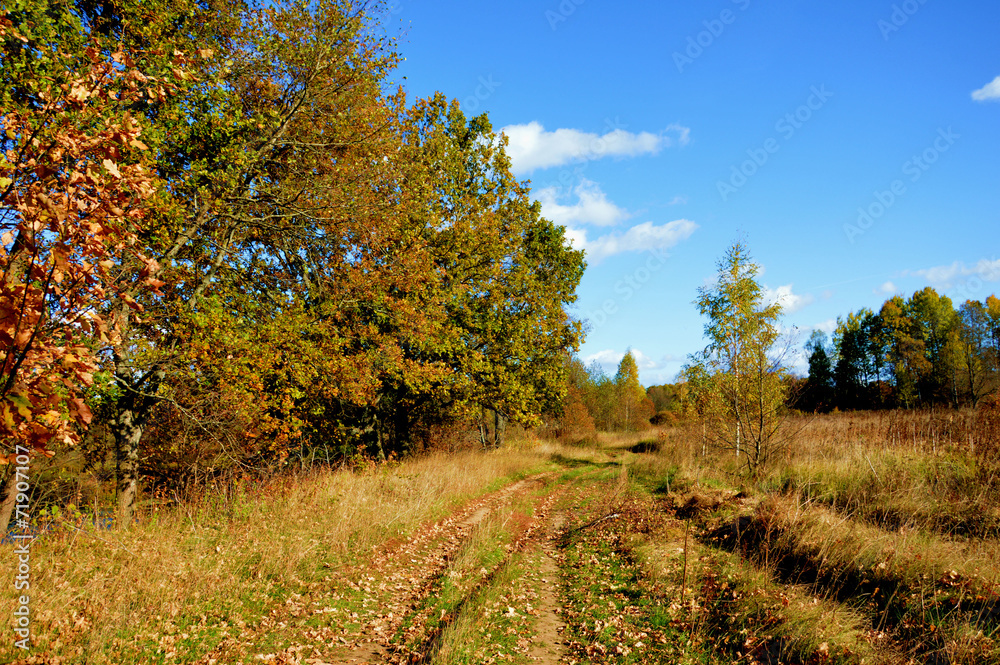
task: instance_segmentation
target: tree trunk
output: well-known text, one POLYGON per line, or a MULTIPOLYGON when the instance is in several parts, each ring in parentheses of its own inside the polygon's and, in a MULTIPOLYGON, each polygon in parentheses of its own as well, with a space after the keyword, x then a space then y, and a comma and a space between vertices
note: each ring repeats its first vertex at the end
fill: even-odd
POLYGON ((506 425, 506 420, 502 414, 498 410, 494 410, 494 448, 499 449, 503 444, 503 438, 506 425))
POLYGON ((131 406, 123 409, 118 413, 115 431, 117 459, 118 485, 117 483, 119 524, 127 526, 131 523, 137 498, 139 462, 139 447, 148 413, 138 413, 139 410, 131 406))
POLYGON ((394 408, 393 421, 393 426, 395 438, 395 442, 394 449, 400 453, 405 453, 409 451, 411 445, 410 424, 407 410, 398 399, 394 408))
POLYGON ((17 502, 16 501, 17 493, 16 489, 17 479, 16 467, 12 464, 6 464, 6 469, 9 474, 3 485, 3 492, 2 503, 0 503, 0 537, 5 536, 8 531, 10 520, 17 502))
POLYGON ((377 449, 380 462, 385 462, 386 456, 384 449, 383 437, 384 437, 382 424, 377 411, 376 412, 374 418, 374 426, 376 435, 377 449))
POLYGON ((736 431, 736 457, 739 458, 741 449, 741 423, 737 414, 736 431))
MULTIPOLYGON (((146 375, 138 387, 116 371, 119 385, 123 391, 116 404, 116 413, 112 423, 115 442, 119 523, 126 526, 131 523, 137 499, 140 455, 140 444, 151 413, 158 400, 154 395, 165 378, 166 372, 161 368, 156 368, 146 375)), ((116 356, 116 365, 120 362, 116 356)))

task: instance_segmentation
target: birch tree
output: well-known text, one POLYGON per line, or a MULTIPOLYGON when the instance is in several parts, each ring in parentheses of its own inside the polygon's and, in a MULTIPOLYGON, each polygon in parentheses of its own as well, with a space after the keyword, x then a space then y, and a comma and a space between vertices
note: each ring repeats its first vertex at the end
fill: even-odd
POLYGON ((760 268, 752 261, 747 247, 741 242, 735 242, 718 263, 716 282, 699 289, 696 303, 701 314, 709 318, 704 330, 710 344, 693 362, 704 367, 709 376, 704 413, 715 445, 733 451, 748 474, 756 475, 786 442, 778 433, 788 385, 783 381, 787 371, 774 353, 779 336, 778 322, 781 314, 780 303, 766 304, 762 287, 757 280, 760 268))

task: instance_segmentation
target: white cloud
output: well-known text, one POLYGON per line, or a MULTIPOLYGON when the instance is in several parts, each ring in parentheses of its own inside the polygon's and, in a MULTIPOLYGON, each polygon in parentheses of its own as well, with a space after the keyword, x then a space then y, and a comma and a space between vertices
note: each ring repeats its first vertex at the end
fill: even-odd
POLYGON ((772 289, 765 286, 763 292, 765 302, 770 303, 779 303, 783 307, 784 311, 789 313, 797 311, 805 307, 814 302, 814 298, 811 294, 799 295, 792 292, 792 283, 772 289))
POLYGON ((669 205, 688 204, 688 198, 684 196, 677 195, 667 204, 669 205))
POLYGON ((542 206, 542 215, 559 225, 570 226, 577 224, 589 224, 601 226, 616 224, 629 216, 628 212, 610 201, 597 183, 583 178, 573 191, 577 199, 576 204, 564 205, 558 202, 560 195, 556 186, 538 190, 535 194, 542 206))
POLYGON ((639 370, 643 371, 663 368, 664 365, 661 361, 657 361, 636 349, 633 349, 632 352, 639 370))
POLYGON ((886 281, 879 287, 874 292, 883 294, 892 295, 896 294, 899 291, 895 284, 891 281, 886 281))
POLYGON ((973 100, 977 101, 1000 100, 1000 75, 992 81, 984 86, 984 87, 974 91, 971 94, 973 100))
POLYGON ((602 366, 606 372, 608 367, 616 368, 624 356, 624 352, 617 352, 611 349, 607 349, 587 356, 583 358, 584 363, 588 365, 595 362, 602 366))
POLYGON ((828 334, 832 334, 836 329, 838 324, 836 319, 830 319, 813 325, 809 330, 819 330, 828 334))
POLYGON ((974 278, 987 282, 1000 281, 1000 260, 994 259, 982 259, 972 267, 966 266, 964 262, 958 261, 946 266, 938 266, 927 269, 918 270, 907 273, 924 277, 931 285, 937 288, 947 289, 954 286, 965 278, 974 278))
POLYGON ((665 131, 658 134, 647 132, 631 133, 621 129, 615 129, 603 135, 564 128, 549 132, 536 120, 526 124, 508 125, 501 130, 508 138, 507 153, 511 160, 512 170, 516 173, 529 173, 537 169, 558 166, 574 161, 589 161, 611 156, 620 157, 632 157, 645 154, 657 154, 661 149, 675 145, 686 145, 690 140, 690 129, 676 124, 668 126, 665 131))
POLYGON ((565 234, 568 244, 574 248, 585 250, 587 260, 592 264, 600 263, 604 259, 615 254, 648 250, 661 251, 668 249, 691 235, 699 226, 685 218, 662 224, 645 222, 623 231, 608 233, 591 239, 585 226, 608 226, 617 224, 631 216, 629 212, 610 201, 597 183, 583 178, 580 182, 572 191, 577 201, 571 204, 560 203, 561 194, 558 188, 551 187, 538 190, 535 194, 542 207, 543 216, 565 227, 565 234))
POLYGON ((584 249, 586 244, 586 231, 582 229, 577 229, 570 227, 566 227, 564 234, 566 239, 571 247, 577 250, 584 249))
POLYGON ((586 257, 590 263, 597 263, 605 258, 622 252, 652 250, 665 250, 688 238, 699 226, 686 218, 658 225, 648 221, 634 226, 624 233, 614 233, 605 235, 588 241, 583 231, 579 231, 583 236, 584 241, 582 248, 586 250, 586 257))
MULTIPOLYGON (((583 358, 584 363, 588 365, 596 361, 604 370, 608 374, 613 376, 616 372, 625 352, 616 351, 611 349, 606 349, 583 358)), ((658 361, 648 356, 639 350, 632 348, 631 352, 639 370, 644 371, 663 369, 666 365, 666 361, 674 360, 669 356, 662 361, 658 361)))

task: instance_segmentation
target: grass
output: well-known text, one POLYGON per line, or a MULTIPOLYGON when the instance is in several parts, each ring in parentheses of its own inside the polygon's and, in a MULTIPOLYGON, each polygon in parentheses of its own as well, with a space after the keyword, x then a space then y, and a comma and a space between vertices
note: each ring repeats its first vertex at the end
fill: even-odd
MULTIPOLYGON (((150 505, 136 524, 124 529, 97 529, 82 518, 72 527, 47 531, 31 548, 31 607, 35 657, 69 663, 172 662, 339 662, 381 629, 397 651, 372 658, 422 658, 435 663, 529 663, 540 588, 537 527, 559 514, 558 588, 569 658, 581 662, 718 664, 736 662, 825 664, 931 662, 1000 664, 1000 500, 978 469, 968 413, 838 415, 790 418, 794 444, 756 480, 741 476, 739 459, 706 449, 700 424, 684 424, 641 433, 599 433, 589 445, 566 446, 529 437, 501 451, 434 455, 356 472, 329 470, 284 477, 267 484, 236 483, 216 486, 173 507, 150 505)), ((18 593, 8 584, 0 592, 0 612, 11 618, 18 593)), ((3 663, 23 655, 8 643, 0 648, 3 663)))
POLYGON ((476 592, 462 608, 460 614, 444 633, 434 662, 444 665, 475 665, 501 662, 530 663, 527 655, 533 621, 531 601, 537 597, 537 588, 530 576, 532 572, 529 557, 519 554, 501 568, 486 587, 476 592))
MULTIPOLYGON (((1000 544, 997 539, 1000 521, 995 490, 980 482, 970 412, 939 414, 839 414, 818 418, 793 418, 787 425, 798 430, 793 446, 764 476, 752 482, 735 474, 735 460, 699 450, 696 428, 676 428, 672 436, 661 436, 658 451, 631 465, 636 479, 646 489, 668 497, 676 509, 688 501, 705 508, 694 520, 704 531, 693 574, 703 576, 708 565, 713 580, 725 579, 727 588, 755 589, 757 607, 777 589, 791 608, 802 598, 807 604, 792 614, 777 607, 771 618, 786 647, 801 643, 800 660, 816 657, 818 644, 847 644, 850 663, 866 649, 879 662, 916 661, 1000 663, 1000 544), (850 618, 844 626, 831 625, 822 615, 850 618)), ((707 608, 717 582, 704 586, 696 593, 708 635, 718 640, 750 627, 741 623, 738 601, 715 619, 707 608)), ((650 550, 650 565, 670 554, 670 547, 650 550)))
MULTIPOLYGON (((31 589, 33 652, 60 654, 66 663, 174 662, 197 659, 223 645, 229 658, 236 659, 286 647, 290 638, 268 628, 286 614, 308 617, 318 608, 296 602, 320 587, 331 572, 362 562, 378 547, 411 534, 418 525, 439 518, 463 502, 550 465, 547 453, 528 447, 499 452, 436 455, 360 474, 343 471, 323 471, 281 480, 264 487, 238 485, 205 494, 175 510, 153 510, 128 529, 110 531, 88 528, 51 532, 33 543, 31 589), (244 644, 246 635, 254 635, 254 645, 244 644)), ((361 591, 339 589, 341 611, 322 614, 330 627, 346 631, 365 596, 361 591)), ((0 613, 11 618, 17 597, 12 584, 0 591, 0 613)), ((9 660, 20 655, 8 641, 0 649, 0 659, 9 660)))
POLYGON ((773 497, 759 506, 753 519, 748 522, 740 545, 755 562, 767 561, 781 579, 809 584, 818 591, 866 611, 875 631, 895 630, 902 645, 919 653, 949 652, 952 657, 966 657, 956 646, 963 641, 983 663, 1000 661, 1000 652, 992 642, 1000 633, 1000 580, 997 569, 1000 547, 995 541, 951 542, 925 532, 912 530, 888 531, 848 519, 827 509, 773 497), (975 645, 959 638, 959 632, 966 632, 971 626, 982 638, 975 645))
POLYGON ((960 451, 915 454, 909 449, 876 449, 856 445, 846 449, 839 459, 829 460, 810 459, 799 460, 776 471, 765 481, 764 488, 769 491, 796 494, 807 500, 823 503, 839 511, 887 528, 916 528, 930 530, 952 537, 993 538, 1000 536, 1000 513, 993 492, 979 484, 975 459, 960 451))

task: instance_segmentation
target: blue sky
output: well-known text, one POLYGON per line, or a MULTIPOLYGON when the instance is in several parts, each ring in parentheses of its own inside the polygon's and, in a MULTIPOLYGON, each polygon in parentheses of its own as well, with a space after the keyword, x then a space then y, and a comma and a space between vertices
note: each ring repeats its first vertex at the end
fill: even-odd
POLYGON ((505 131, 516 175, 529 180, 546 216, 565 226, 572 243, 587 250, 589 264, 573 314, 590 322, 581 358, 602 361, 611 372, 627 347, 637 352, 644 384, 672 381, 688 354, 703 348, 703 323, 693 303, 699 287, 714 276, 716 262, 733 241, 743 237, 763 271, 761 281, 786 307, 783 325, 798 330, 798 347, 815 327, 831 331, 837 317, 931 285, 958 302, 1000 292, 1000 8, 996 0, 843 0, 839 2, 738 0, 610 3, 598 0, 514 0, 472 3, 449 0, 396 0, 389 19, 404 32, 400 47, 405 60, 394 76, 412 95, 426 96, 438 90, 461 101, 468 114, 488 113, 495 129, 505 131))

